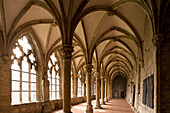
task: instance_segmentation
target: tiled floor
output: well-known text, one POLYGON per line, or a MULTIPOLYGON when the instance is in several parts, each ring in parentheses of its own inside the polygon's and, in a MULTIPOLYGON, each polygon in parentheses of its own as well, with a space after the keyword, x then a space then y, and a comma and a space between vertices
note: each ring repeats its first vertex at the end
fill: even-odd
MULTIPOLYGON (((93 113, 134 113, 130 106, 125 99, 111 99, 113 100, 109 101, 110 102, 105 104, 107 105, 101 105, 102 109, 93 109, 93 113)), ((82 103, 74 106, 73 105, 71 111, 74 113, 84 113, 86 107, 86 103, 82 103)), ((58 110, 54 112, 52 113, 61 113, 62 111, 63 110, 58 110)), ((96 100, 92 101, 93 107, 95 106, 95 101, 96 100)))

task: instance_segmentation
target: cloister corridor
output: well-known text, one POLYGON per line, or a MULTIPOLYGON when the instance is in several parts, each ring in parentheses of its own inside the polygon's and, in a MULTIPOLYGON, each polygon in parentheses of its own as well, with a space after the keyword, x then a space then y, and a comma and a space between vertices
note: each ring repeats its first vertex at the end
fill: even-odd
MULTIPOLYGON (((134 113, 130 106, 125 99, 119 98, 115 99, 110 100, 107 104, 106 102, 106 105, 101 105, 102 109, 94 109, 93 110, 94 113, 134 113)), ((71 112, 76 113, 84 113, 84 112, 86 108, 86 103, 80 103, 82 104, 78 104, 73 106, 72 105, 71 112)), ((57 110, 51 113, 61 113, 63 112, 62 109, 61 110, 57 110)), ((96 101, 94 99, 92 102, 93 108, 95 107, 95 105, 96 101)))
POLYGON ((0 0, 0 113, 90 113, 170 113, 170 0, 0 0))

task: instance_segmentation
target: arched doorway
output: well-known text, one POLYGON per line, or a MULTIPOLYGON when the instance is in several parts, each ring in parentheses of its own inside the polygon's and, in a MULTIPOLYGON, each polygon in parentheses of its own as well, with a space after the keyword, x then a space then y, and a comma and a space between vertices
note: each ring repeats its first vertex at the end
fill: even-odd
POLYGON ((126 86, 126 80, 123 76, 119 75, 115 77, 112 82, 112 97, 115 98, 125 98, 126 86))

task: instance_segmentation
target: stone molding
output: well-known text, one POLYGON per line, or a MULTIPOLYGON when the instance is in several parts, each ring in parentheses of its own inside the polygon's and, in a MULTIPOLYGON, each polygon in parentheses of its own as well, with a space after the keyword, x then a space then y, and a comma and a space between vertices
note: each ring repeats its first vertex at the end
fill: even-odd
POLYGON ((163 34, 154 34, 152 38, 152 42, 154 46, 156 46, 161 45, 164 39, 163 34))
POLYGON ((85 68, 86 68, 87 73, 91 73, 92 71, 92 66, 93 68, 92 64, 86 64, 85 68))
POLYGON ((101 73, 97 72, 95 74, 96 79, 100 79, 100 74, 101 73))
POLYGON ((72 53, 74 50, 73 51, 73 46, 71 45, 63 45, 60 49, 60 50, 62 54, 63 59, 70 59, 71 61, 72 53))
POLYGON ((7 55, 4 55, 0 56, 0 62, 6 64, 10 62, 11 60, 11 58, 7 55))
POLYGON ((105 77, 103 76, 101 76, 101 79, 105 79, 105 77))

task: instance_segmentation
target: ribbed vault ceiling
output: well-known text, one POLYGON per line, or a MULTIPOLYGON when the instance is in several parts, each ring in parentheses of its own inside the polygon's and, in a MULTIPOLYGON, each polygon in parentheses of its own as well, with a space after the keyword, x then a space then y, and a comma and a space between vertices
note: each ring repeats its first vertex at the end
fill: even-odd
MULTIPOLYGON (((142 42, 145 38, 144 34, 145 22, 146 20, 150 20, 152 16, 152 12, 150 8, 150 4, 149 0, 144 2, 144 0, 77 0, 13 0, 3 0, 1 3, 2 8, 1 15, 5 15, 5 23, 0 23, 0 27, 5 30, 7 45, 11 43, 14 37, 24 29, 28 29, 34 32, 39 41, 42 50, 46 57, 63 44, 61 43, 70 43, 74 46, 74 50, 72 59, 74 67, 77 69, 84 69, 84 64, 91 62, 94 66, 96 71, 104 70, 109 78, 114 78, 115 75, 120 74, 125 77, 129 78, 131 74, 136 68, 137 63, 137 59, 143 60, 143 53, 142 42), (74 35, 69 35, 72 37, 64 37, 63 29, 67 28, 71 30, 69 31, 74 35)), ((57 55, 61 55, 58 52, 57 55)))

